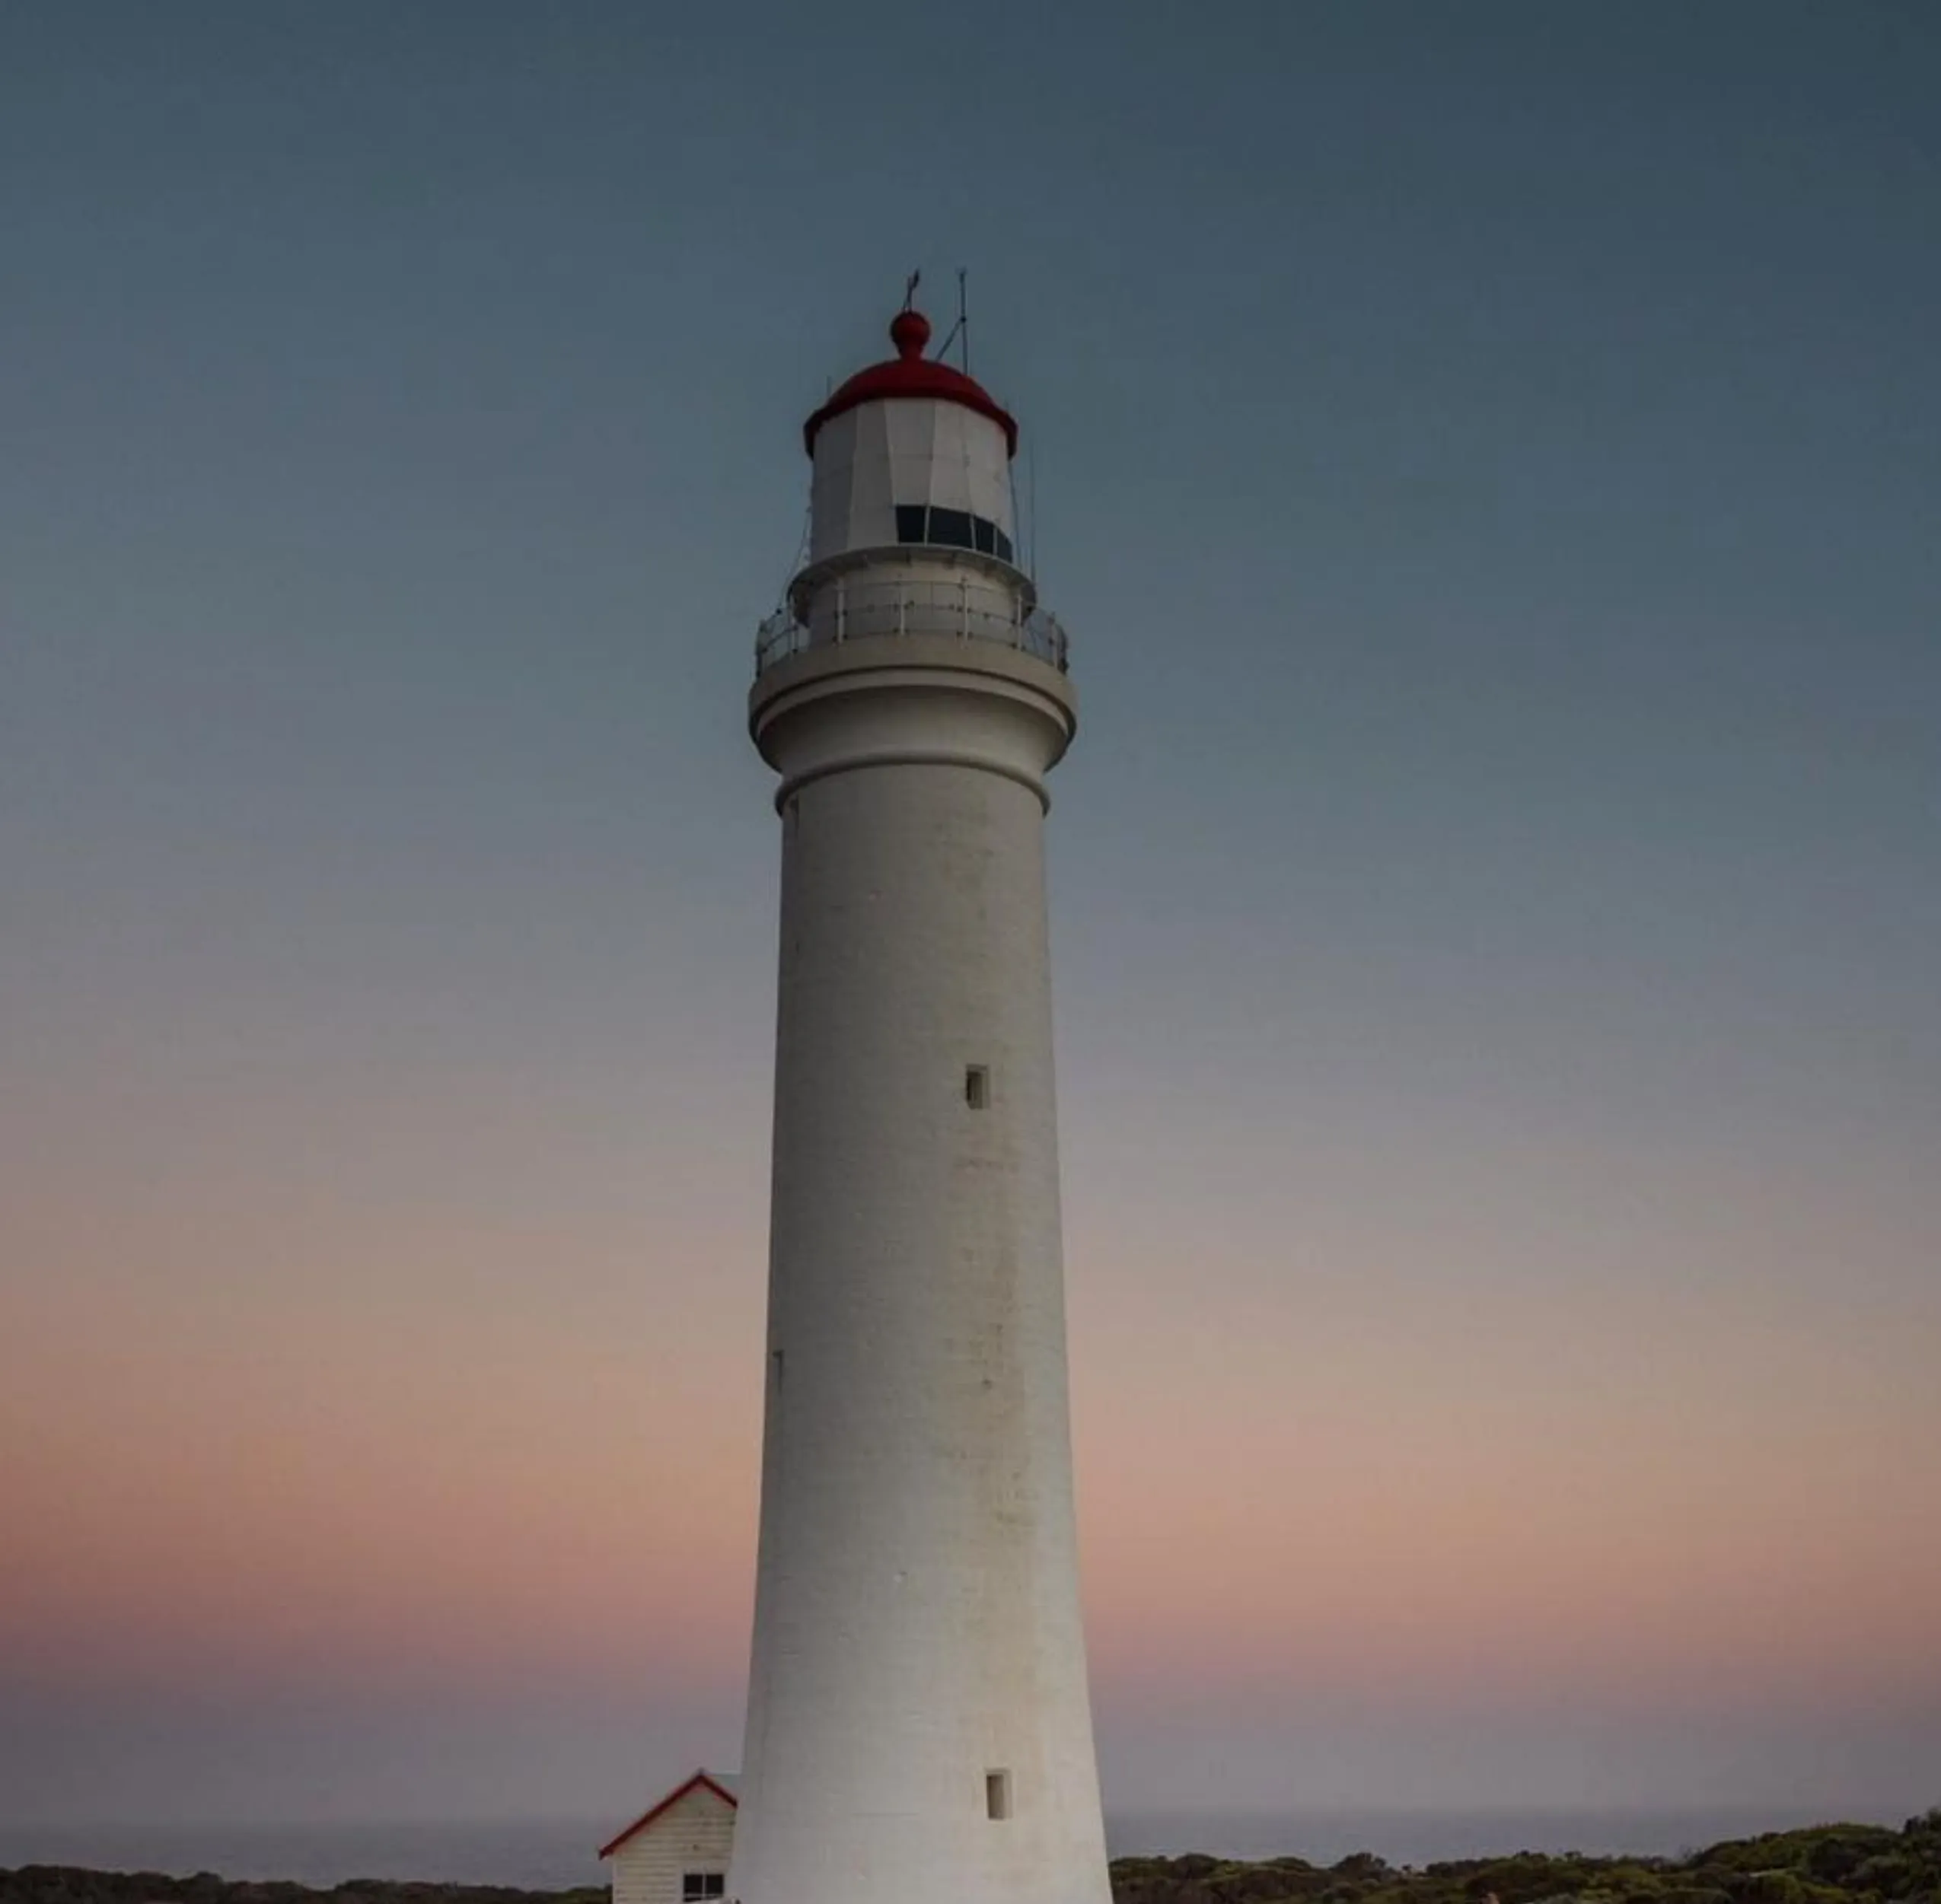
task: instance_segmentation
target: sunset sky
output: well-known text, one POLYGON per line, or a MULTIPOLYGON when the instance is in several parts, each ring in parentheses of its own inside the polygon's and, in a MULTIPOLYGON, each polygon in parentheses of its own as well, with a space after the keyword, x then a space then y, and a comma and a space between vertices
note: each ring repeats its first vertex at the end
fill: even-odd
POLYGON ((1108 1806, 1777 1806, 1895 1816, 1941 1795, 1941 10, 1914 0, 997 5, 76 2, 0 17, 0 1820, 569 1814, 619 1817, 680 1771, 737 1759, 755 1532, 778 833, 742 713, 755 628, 792 567, 808 492, 798 425, 830 383, 875 358, 910 269, 941 316, 970 269, 972 368, 1022 421, 1043 595, 1070 629, 1082 730, 1053 785, 1051 871, 1076 1456, 1085 1598, 1108 1806))

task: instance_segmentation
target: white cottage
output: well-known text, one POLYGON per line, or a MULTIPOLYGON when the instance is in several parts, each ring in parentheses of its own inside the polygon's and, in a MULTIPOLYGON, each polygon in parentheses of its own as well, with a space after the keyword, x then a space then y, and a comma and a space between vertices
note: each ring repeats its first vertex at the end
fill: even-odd
POLYGON ((600 1850, 601 1858, 611 1861, 611 1904, 716 1904, 725 1897, 738 1804, 735 1775, 699 1771, 651 1807, 600 1850))

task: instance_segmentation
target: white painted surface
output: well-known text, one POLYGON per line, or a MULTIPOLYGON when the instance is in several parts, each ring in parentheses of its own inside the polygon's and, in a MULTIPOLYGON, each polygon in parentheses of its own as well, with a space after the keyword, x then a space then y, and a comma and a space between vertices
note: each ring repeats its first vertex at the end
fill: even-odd
POLYGON ((1015 540, 1011 498, 1009 443, 1003 429, 991 419, 949 400, 899 398, 867 402, 827 420, 817 431, 814 454, 811 560, 816 562, 848 551, 895 545, 894 505, 925 504, 967 511, 994 523, 1015 540))
POLYGON ((1075 718, 1068 684, 1044 662, 989 642, 888 634, 809 648, 762 676, 751 698, 751 730, 782 781, 783 854, 767 1405, 755 1634, 731 1894, 753 1904, 1104 1904, 1109 1898, 1080 1617, 1072 1496, 1044 850, 1043 773, 1063 750, 1075 718), (988 1775, 1009 1772, 1009 1817, 987 1816, 988 1775), (987 1107, 966 1103, 966 1070, 987 1068, 987 1107))
POLYGON ((802 620, 812 642, 841 641, 870 635, 939 634, 1019 643, 1017 626, 1033 599, 1011 565, 982 552, 908 546, 876 551, 808 572, 814 586, 797 590, 802 620))
POLYGON ((735 1807, 706 1786, 697 1786, 674 1801, 665 1810, 619 1846, 610 1859, 612 1904, 681 1904, 684 1874, 687 1872, 725 1873, 729 1867, 736 1823, 735 1807))

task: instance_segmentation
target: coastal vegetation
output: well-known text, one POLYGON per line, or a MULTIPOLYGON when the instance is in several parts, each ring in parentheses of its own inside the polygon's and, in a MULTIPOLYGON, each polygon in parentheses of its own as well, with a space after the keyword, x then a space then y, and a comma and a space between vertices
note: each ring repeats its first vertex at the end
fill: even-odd
POLYGON ((1323 1867, 1293 1856, 1241 1864, 1204 1856, 1120 1859, 1111 1867, 1115 1904, 1941 1904, 1941 1807, 1900 1829, 1841 1823, 1723 1842, 1677 1858, 1600 1857, 1526 1852, 1398 1868, 1366 1852, 1323 1867))
MULTIPOLYGON (((1398 1868, 1366 1852, 1322 1867, 1292 1855, 1257 1861, 1230 1861, 1206 1855, 1118 1859, 1111 1867, 1114 1904, 1941 1904, 1941 1807, 1901 1828, 1838 1823, 1720 1842, 1675 1858, 1586 1856, 1528 1852, 1398 1868)), ((0 1873, 0 1904, 608 1904, 604 1887, 553 1892, 381 1880, 357 1880, 323 1890, 286 1882, 234 1882, 208 1872, 187 1877, 30 1865, 0 1873)))

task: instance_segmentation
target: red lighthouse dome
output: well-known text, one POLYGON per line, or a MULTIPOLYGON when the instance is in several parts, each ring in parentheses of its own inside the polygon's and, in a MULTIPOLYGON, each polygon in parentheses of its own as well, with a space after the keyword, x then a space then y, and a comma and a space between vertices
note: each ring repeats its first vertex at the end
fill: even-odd
POLYGON ((805 448, 813 457, 817 433, 830 419, 865 403, 886 400, 912 399, 955 403, 992 420, 1003 430, 1010 454, 1016 454, 1018 424, 977 381, 950 365, 922 355, 932 334, 932 326, 920 311, 906 308, 892 320, 888 331, 898 355, 862 370, 849 378, 804 424, 805 448))

